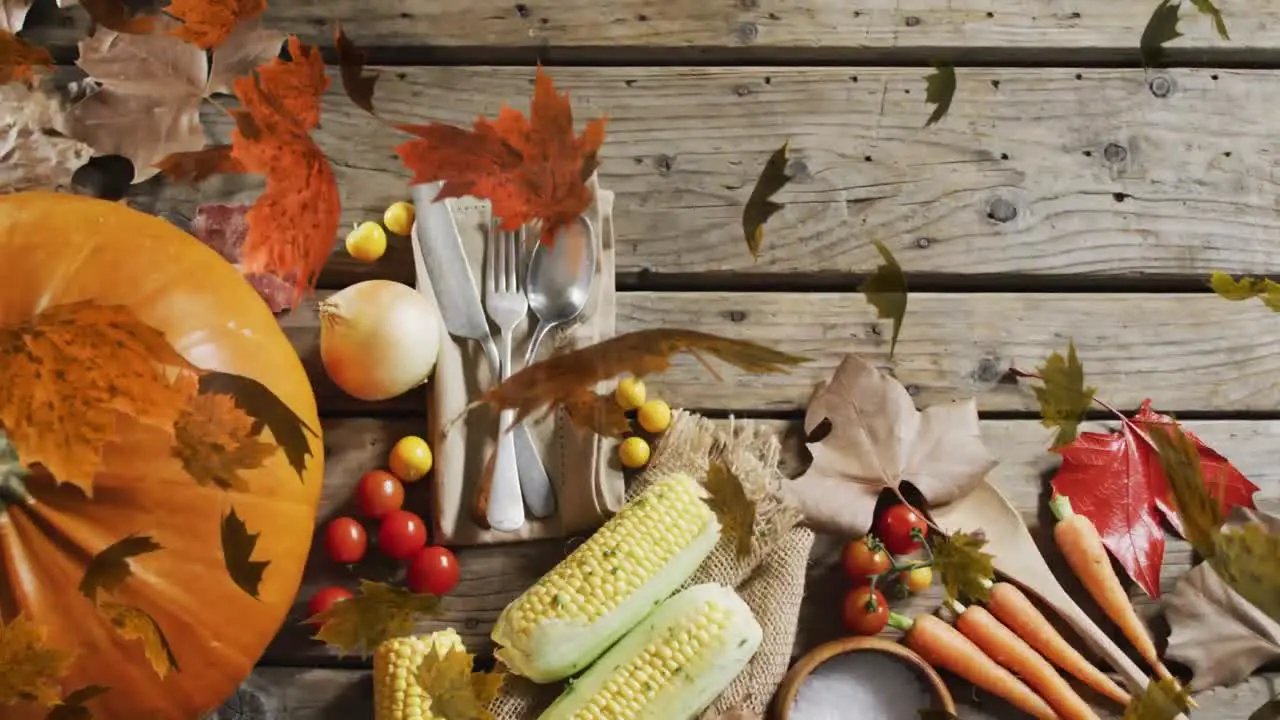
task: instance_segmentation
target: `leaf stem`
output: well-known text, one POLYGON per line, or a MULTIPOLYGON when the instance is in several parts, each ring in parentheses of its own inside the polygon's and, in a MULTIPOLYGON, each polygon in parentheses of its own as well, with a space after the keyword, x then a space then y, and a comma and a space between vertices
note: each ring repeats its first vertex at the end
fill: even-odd
POLYGON ((890 611, 887 624, 892 627, 901 631, 906 632, 910 631, 914 625, 914 621, 910 618, 896 612, 890 611))

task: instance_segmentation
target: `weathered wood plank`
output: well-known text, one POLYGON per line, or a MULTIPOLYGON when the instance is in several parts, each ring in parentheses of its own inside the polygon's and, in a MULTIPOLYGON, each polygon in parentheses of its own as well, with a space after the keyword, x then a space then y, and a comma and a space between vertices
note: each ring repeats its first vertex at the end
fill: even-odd
MULTIPOLYGON (((458 550, 462 579, 455 592, 445 599, 443 616, 421 624, 419 630, 425 632, 451 626, 457 629, 473 652, 486 655, 493 651, 488 635, 500 610, 565 555, 570 545, 559 540, 458 550)), ((1036 531, 1043 553, 1055 567, 1059 578, 1079 598, 1087 598, 1059 557, 1048 531, 1045 480, 1056 465, 1056 456, 1046 453, 1048 431, 1033 421, 983 421, 983 438, 1002 461, 990 477, 1036 531)), ((388 445, 405 432, 420 431, 414 422, 383 422, 368 418, 325 421, 326 479, 318 519, 320 523, 351 511, 349 497, 360 474, 383 463, 388 445)), ((1280 421, 1214 421, 1186 423, 1190 430, 1228 457, 1261 488, 1257 505, 1270 512, 1280 512, 1280 468, 1275 465, 1272 450, 1280 439, 1280 421)), ((313 592, 330 584, 354 585, 357 577, 397 578, 394 565, 372 561, 352 572, 327 560, 317 540, 297 601, 283 630, 264 655, 264 664, 292 665, 335 663, 334 653, 309 638, 309 631, 298 624, 305 616, 306 603, 313 592)), ((804 651, 839 634, 839 601, 847 587, 838 564, 838 539, 827 539, 816 549, 796 649, 804 651)), ((773 421, 768 424, 784 438, 783 471, 793 477, 808 463, 797 423, 773 421)), ((1193 557, 1186 542, 1170 539, 1161 580, 1167 590, 1189 566, 1193 557)), ((416 486, 405 507, 425 512, 425 497, 416 486)), ((903 607, 921 610, 936 606, 938 598, 929 595, 903 607)), ((1101 624, 1106 622, 1090 602, 1081 602, 1101 624)), ((1139 597, 1139 604, 1149 608, 1150 601, 1139 597)))
MULTIPOLYGON (((1280 273, 1280 256, 1271 251, 1280 223, 1273 209, 1280 201, 1271 166, 1275 152, 1271 108, 1280 103, 1280 71, 1179 70, 1153 75, 1140 70, 961 68, 955 103, 942 123, 925 130, 924 71, 917 69, 805 68, 555 68, 556 83, 571 92, 579 119, 606 113, 609 134, 603 149, 602 184, 615 191, 619 273, 639 281, 713 274, 729 279, 766 278, 802 290, 805 282, 870 272, 881 260, 870 240, 886 242, 910 274, 970 277, 969 287, 998 275, 1049 276, 1080 288, 1101 278, 1173 278, 1202 281, 1210 271, 1280 273), (796 179, 775 198, 789 205, 769 222, 762 258, 754 263, 742 240, 741 212, 767 156, 789 138, 796 158, 789 168, 796 179)), ((336 164, 344 201, 342 234, 356 221, 379 217, 389 202, 407 198, 408 173, 391 150, 407 137, 370 119, 335 88, 326 101, 318 140, 336 164)), ((444 121, 467 126, 478 114, 494 115, 504 102, 526 108, 532 69, 453 67, 383 69, 377 105, 390 117, 411 122, 444 121)), ((339 245, 321 283, 334 288, 368 277, 412 278, 407 239, 392 238, 390 253, 376 265, 354 262, 339 245)), ((253 197, 242 179, 220 179, 193 189, 166 189, 153 201, 158 209, 192 210, 197 201, 253 197)), ((220 111, 210 108, 205 120, 213 136, 226 138, 232 125, 220 111)))
MULTIPOLYGON (((626 46, 664 48, 795 48, 813 55, 822 52, 910 49, 980 49, 1044 53, 1046 48, 1135 51, 1155 3, 1078 0, 1067 5, 1045 1, 977 0, 961 3, 938 0, 872 0, 852 6, 840 0, 680 0, 659 4, 638 0, 552 0, 519 4, 506 0, 479 0, 467 3, 442 3, 429 0, 390 0, 371 4, 358 2, 320 3, 279 0, 268 5, 263 22, 281 31, 300 34, 307 41, 331 44, 330 25, 338 20, 356 41, 382 47, 616 48, 626 46)), ((1188 9, 1179 28, 1187 36, 1170 45, 1185 50, 1212 48, 1275 49, 1274 29, 1280 22, 1280 9, 1265 0, 1219 0, 1233 36, 1229 44, 1217 38, 1208 20, 1188 9)), ((77 27, 85 27, 85 15, 77 8, 70 15, 77 27)), ((64 27, 58 38, 66 37, 74 28, 64 27)))
MULTIPOLYGON (((893 364, 897 377, 913 391, 921 405, 975 395, 982 411, 1036 410, 1033 393, 1003 378, 1011 364, 1030 371, 1073 337, 1089 378, 1104 399, 1120 408, 1132 408, 1148 397, 1165 411, 1273 412, 1280 404, 1280 359, 1269 349, 1280 342, 1280 323, 1259 303, 1230 303, 1211 294, 912 294, 893 364)), ((803 409, 818 384, 826 381, 844 354, 857 353, 887 364, 892 324, 881 321, 859 293, 648 293, 632 292, 617 295, 617 328, 620 333, 655 327, 688 328, 756 341, 812 359, 787 375, 755 376, 718 368, 724 382, 718 382, 693 358, 679 357, 671 369, 646 381, 673 405, 706 410, 779 411, 803 409)), ((324 376, 318 360, 318 328, 313 306, 306 306, 281 320, 313 379, 322 412, 360 412, 364 406, 340 393, 324 376)), ((423 406, 420 391, 383 406, 417 413, 423 406)))
MULTIPOLYGON (((237 720, 248 717, 258 720, 364 720, 372 718, 372 677, 368 670, 259 667, 242 686, 237 696, 207 720, 237 720)), ((1271 697, 1280 674, 1255 675, 1237 686, 1218 689, 1195 695, 1199 706, 1194 713, 1197 720, 1241 720, 1271 697)), ((948 676, 949 685, 964 720, 1019 720, 1026 717, 993 698, 981 698, 977 701, 969 686, 953 676, 948 676)), ((1116 709, 1099 705, 1100 717, 1106 720, 1118 720, 1121 714, 1116 709)))

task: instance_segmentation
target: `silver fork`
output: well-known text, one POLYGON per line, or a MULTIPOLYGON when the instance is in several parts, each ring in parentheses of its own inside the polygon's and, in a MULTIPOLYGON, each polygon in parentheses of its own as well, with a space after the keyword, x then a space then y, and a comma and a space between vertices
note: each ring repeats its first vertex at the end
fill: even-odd
MULTIPOLYGON (((487 252, 487 271, 485 277, 485 304, 487 313, 499 330, 498 345, 500 360, 499 383, 512 374, 512 331, 528 311, 528 301, 520 287, 519 261, 524 245, 525 231, 523 227, 516 233, 497 230, 497 223, 491 220, 487 252)), ((518 530, 525 522, 524 505, 517 469, 513 434, 509 431, 515 419, 515 410, 504 410, 499 415, 498 442, 485 518, 492 529, 507 532, 518 530)))

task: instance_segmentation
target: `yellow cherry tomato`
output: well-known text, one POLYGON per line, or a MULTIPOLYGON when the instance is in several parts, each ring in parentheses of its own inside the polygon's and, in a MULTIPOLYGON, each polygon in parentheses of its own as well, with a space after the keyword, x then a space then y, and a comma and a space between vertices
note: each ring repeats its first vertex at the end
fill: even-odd
POLYGON ((433 455, 426 441, 416 436, 405 436, 398 441, 392 449, 389 459, 389 465, 391 472, 404 482, 415 482, 425 476, 431 469, 433 462, 433 455))
POLYGON ((376 222, 366 221, 354 227, 352 231, 346 236, 345 245, 348 252, 353 258, 365 262, 373 262, 377 260, 384 254, 387 244, 386 234, 382 227, 376 222))
POLYGON ((644 467, 650 459, 650 448, 647 442, 642 438, 633 436, 625 439, 619 447, 619 454, 620 460, 624 467, 635 469, 644 467))
POLYGON ((932 585, 933 573, 931 567, 926 566, 915 568, 909 571, 904 571, 899 574, 901 580, 908 589, 914 593, 919 593, 928 589, 932 585))
POLYGON ((410 203, 401 201, 392 204, 384 211, 383 224, 393 233, 403 236, 408 236, 411 231, 415 217, 415 209, 410 203))
POLYGON ((643 381, 634 377, 626 377, 620 381, 615 391, 615 398, 619 406, 624 410, 635 410, 645 403, 646 391, 643 381))
POLYGON ((672 417, 672 410, 664 400, 656 399, 643 403, 637 412, 637 419, 641 427, 647 432, 656 434, 664 431, 669 427, 672 417))

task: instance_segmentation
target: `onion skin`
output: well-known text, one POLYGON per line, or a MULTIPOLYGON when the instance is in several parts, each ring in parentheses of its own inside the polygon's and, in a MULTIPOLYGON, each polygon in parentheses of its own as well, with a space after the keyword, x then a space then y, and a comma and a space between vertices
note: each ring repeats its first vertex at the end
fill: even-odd
POLYGON ((330 296, 320 303, 320 354, 325 371, 338 387, 355 398, 367 401, 379 401, 398 396, 426 382, 434 369, 440 348, 441 320, 433 300, 407 285, 387 280, 369 280, 348 287, 330 296))

